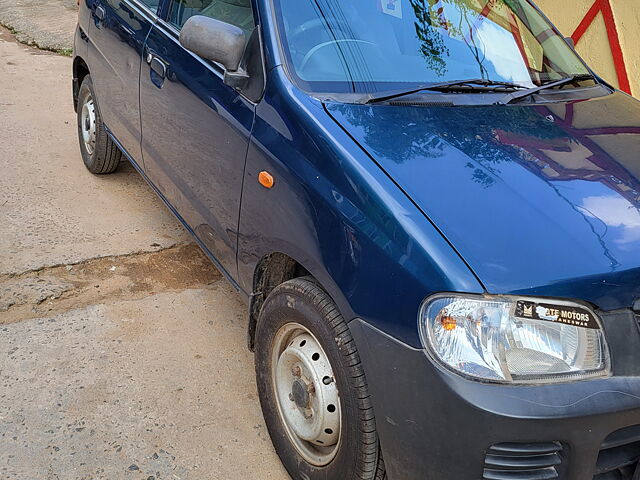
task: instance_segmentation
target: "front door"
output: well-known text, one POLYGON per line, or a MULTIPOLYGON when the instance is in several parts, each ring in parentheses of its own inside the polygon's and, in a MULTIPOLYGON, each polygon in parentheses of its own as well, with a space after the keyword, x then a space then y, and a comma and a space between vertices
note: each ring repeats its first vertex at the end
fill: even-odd
POLYGON ((129 154, 138 162, 142 162, 140 149, 141 133, 139 107, 139 77, 143 45, 155 19, 159 0, 90 0, 86 3, 91 7, 91 22, 88 34, 89 44, 88 63, 102 118, 104 122, 129 154))
POLYGON ((146 174, 215 257, 228 274, 235 278, 237 273, 236 256, 238 221, 245 159, 254 116, 254 105, 232 88, 223 83, 223 69, 182 48, 178 40, 179 30, 190 16, 196 14, 207 15, 238 26, 250 32, 254 22, 250 0, 173 0, 169 8, 167 22, 160 20, 153 26, 146 43, 140 81, 140 97, 142 128, 142 148, 146 174))

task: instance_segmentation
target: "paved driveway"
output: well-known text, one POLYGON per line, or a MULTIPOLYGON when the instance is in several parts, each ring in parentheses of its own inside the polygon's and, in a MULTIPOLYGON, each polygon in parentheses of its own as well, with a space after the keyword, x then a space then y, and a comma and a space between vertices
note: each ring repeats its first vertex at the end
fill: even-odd
POLYGON ((114 175, 94 176, 85 171, 78 150, 70 89, 71 59, 19 45, 5 29, 0 30, 0 288, 0 479, 150 479, 288 479, 272 448, 261 415, 254 382, 253 358, 246 348, 246 307, 193 243, 174 218, 127 163, 114 175))

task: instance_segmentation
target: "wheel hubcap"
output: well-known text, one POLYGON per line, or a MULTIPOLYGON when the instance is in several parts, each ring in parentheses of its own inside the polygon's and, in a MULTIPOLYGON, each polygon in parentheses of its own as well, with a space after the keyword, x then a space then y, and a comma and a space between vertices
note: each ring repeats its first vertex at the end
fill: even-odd
POLYGON ((334 373, 325 352, 310 331, 301 325, 291 323, 282 327, 276 335, 274 345, 272 363, 272 378, 280 415, 291 442, 303 458, 312 465, 321 466, 328 464, 336 455, 341 437, 341 414, 339 394, 334 378, 334 373))
POLYGON ((293 383, 290 399, 295 402, 297 407, 302 410, 310 408, 310 396, 308 390, 308 385, 304 382, 300 380, 295 380, 293 383))
POLYGON ((82 138, 87 152, 91 155, 95 149, 96 135, 96 122, 95 107, 93 99, 89 94, 82 107, 81 116, 81 128, 82 138))

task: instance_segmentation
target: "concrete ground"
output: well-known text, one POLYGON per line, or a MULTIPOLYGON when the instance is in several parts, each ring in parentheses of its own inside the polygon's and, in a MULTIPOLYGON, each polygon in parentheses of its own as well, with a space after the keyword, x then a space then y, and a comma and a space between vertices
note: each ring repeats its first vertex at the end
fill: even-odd
POLYGON ((73 47, 73 37, 77 14, 76 0, 0 0, 0 25, 4 26, 14 32, 19 42, 36 46, 42 49, 56 51, 69 55, 73 47))
MULTIPOLYGON (((71 59, 19 45, 5 29, 0 31, 0 258, 0 478, 25 480, 114 479, 288 479, 272 447, 261 416, 255 387, 252 355, 246 349, 246 307, 130 165, 124 163, 114 175, 93 176, 84 169, 78 149, 70 83, 71 59)), ((6 2, 0 0, 0 18, 6 2)))

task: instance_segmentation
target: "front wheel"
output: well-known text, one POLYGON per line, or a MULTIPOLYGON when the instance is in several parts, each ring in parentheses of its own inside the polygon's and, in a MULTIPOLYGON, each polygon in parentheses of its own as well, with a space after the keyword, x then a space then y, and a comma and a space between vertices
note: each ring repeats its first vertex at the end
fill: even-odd
POLYGON ((375 425, 375 421, 362 366, 348 327, 333 301, 324 290, 308 278, 298 278, 284 283, 274 289, 267 298, 260 312, 256 334, 255 360, 258 389, 264 417, 276 451, 292 478, 310 480, 382 480, 385 476, 375 425))
POLYGON ((81 153, 85 166, 93 174, 106 174, 114 172, 118 167, 122 154, 118 147, 108 135, 100 114, 97 100, 90 75, 85 75, 79 90, 77 115, 78 133, 81 153))

